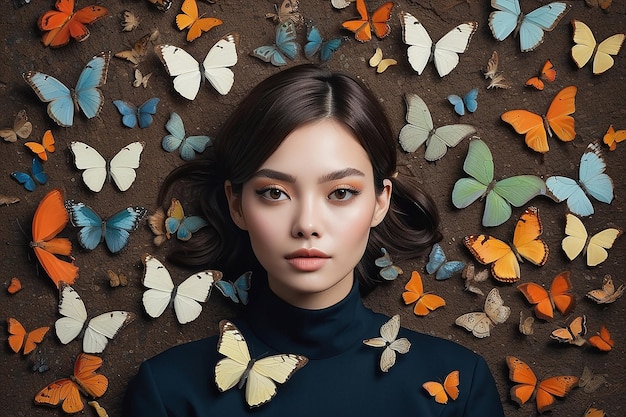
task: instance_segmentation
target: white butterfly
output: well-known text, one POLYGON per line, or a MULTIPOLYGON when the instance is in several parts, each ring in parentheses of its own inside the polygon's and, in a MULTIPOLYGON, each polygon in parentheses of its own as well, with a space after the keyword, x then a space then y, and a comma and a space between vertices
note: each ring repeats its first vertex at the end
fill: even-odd
POLYGON ((118 152, 111 160, 108 164, 108 172, 107 169, 107 161, 92 147, 82 142, 71 142, 70 148, 75 158, 75 164, 77 169, 84 170, 82 177, 85 184, 92 192, 100 192, 105 182, 110 175, 120 191, 125 191, 129 189, 136 177, 135 169, 139 167, 140 157, 146 142, 135 142, 131 143, 118 152))
POLYGON ((364 340, 363 343, 369 346, 376 347, 384 347, 380 361, 380 368, 382 372, 387 372, 396 363, 396 353, 404 354, 408 352, 411 345, 409 340, 405 338, 396 339, 400 329, 400 315, 394 315, 390 320, 383 324, 380 329, 381 336, 364 340))
POLYGON ((234 73, 229 68, 237 63, 237 54, 236 45, 240 36, 235 33, 224 35, 210 50, 201 64, 188 53, 182 49, 172 45, 156 45, 155 51, 163 63, 169 75, 174 77, 174 89, 184 97, 193 101, 199 92, 201 82, 206 79, 222 95, 226 95, 230 90, 234 82, 234 73))
POLYGON ((63 344, 67 344, 76 338, 84 331, 83 337, 83 353, 102 353, 107 344, 109 339, 115 337, 118 332, 135 319, 134 313, 123 311, 113 311, 101 314, 93 318, 87 322, 87 312, 84 304, 77 292, 69 285, 61 281, 59 285, 60 300, 59 303, 59 312, 63 317, 59 319, 55 322, 56 335, 63 344))
POLYGON ((465 52, 474 33, 478 27, 478 22, 473 21, 463 23, 457 26, 445 35, 433 46, 433 42, 423 26, 413 15, 402 11, 399 15, 401 24, 403 29, 403 40, 405 44, 410 45, 407 51, 409 63, 420 76, 429 61, 433 61, 441 78, 448 74, 456 67, 459 62, 459 58, 458 54, 465 52))
POLYGON ((218 352, 226 356, 217 363, 215 369, 215 379, 218 389, 223 392, 237 385, 239 389, 246 385, 245 396, 247 404, 251 407, 256 407, 268 402, 276 395, 277 389, 275 382, 284 383, 299 369, 306 365, 308 361, 306 357, 294 354, 281 354, 269 356, 257 360, 251 359, 248 347, 244 337, 233 323, 223 319, 220 323, 220 338, 218 342, 218 352))
POLYGON ((149 288, 143 295, 142 301, 146 312, 153 318, 159 317, 169 305, 173 304, 177 319, 180 324, 185 324, 194 320, 199 316, 202 310, 201 302, 205 302, 208 298, 213 284, 222 277, 222 273, 215 270, 207 270, 195 273, 176 287, 173 282, 170 274, 162 263, 151 255, 145 253, 142 258, 145 268, 142 284, 149 288))
POLYGON ((473 335, 479 338, 490 336, 490 329, 497 324, 504 323, 508 318, 511 312, 510 307, 504 305, 504 302, 497 288, 493 288, 488 294, 484 306, 484 312, 472 312, 462 315, 455 320, 455 324, 465 328, 466 330, 471 331, 473 335))
POLYGON ((425 102, 416 94, 406 94, 405 98, 407 105, 406 121, 408 122, 401 130, 399 136, 399 140, 402 147, 406 152, 415 152, 422 144, 426 143, 425 159, 429 161, 435 161, 443 157, 447 151, 447 147, 455 147, 460 141, 469 136, 476 133, 476 129, 473 126, 465 124, 458 124, 443 126, 435 129, 433 124, 431 115, 425 102))

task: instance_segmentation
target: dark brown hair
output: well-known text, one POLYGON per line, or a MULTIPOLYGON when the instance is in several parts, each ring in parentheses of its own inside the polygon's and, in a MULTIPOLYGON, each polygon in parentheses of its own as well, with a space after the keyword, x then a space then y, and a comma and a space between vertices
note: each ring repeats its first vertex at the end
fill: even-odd
POLYGON ((174 184, 183 181, 190 196, 198 201, 202 213, 210 226, 195 234, 192 240, 170 255, 170 260, 183 265, 205 265, 222 270, 228 276, 235 276, 249 269, 264 275, 263 270, 254 256, 247 233, 241 230, 231 220, 224 191, 224 180, 231 180, 235 194, 240 192, 242 187, 291 132, 304 124, 325 118, 333 118, 348 127, 368 154, 373 167, 376 192, 382 191, 383 179, 391 179, 393 187, 390 209, 382 223, 372 229, 366 252, 354 272, 365 292, 381 280, 374 262, 381 254, 381 247, 385 247, 396 262, 422 255, 435 242, 441 239, 439 231, 439 216, 433 201, 409 177, 396 175, 396 141, 384 110, 370 90, 353 78, 312 65, 300 65, 280 72, 262 81, 246 96, 220 129, 205 159, 191 161, 173 171, 166 179, 159 196, 160 203, 165 201, 174 184))

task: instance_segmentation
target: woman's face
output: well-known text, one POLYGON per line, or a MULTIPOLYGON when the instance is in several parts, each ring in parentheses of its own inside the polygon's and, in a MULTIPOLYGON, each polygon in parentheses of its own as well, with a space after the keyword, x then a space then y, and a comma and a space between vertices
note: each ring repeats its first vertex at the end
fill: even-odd
POLYGON ((225 185, 232 218, 239 227, 249 232, 252 247, 260 263, 267 271, 270 288, 283 300, 302 308, 319 309, 338 303, 350 292, 353 282, 353 270, 362 257, 368 241, 370 228, 381 222, 387 211, 391 194, 391 182, 385 179, 383 192, 376 196, 372 166, 367 154, 348 129, 340 123, 330 118, 295 129, 262 165, 252 178, 243 185, 241 195, 234 195, 228 181, 225 185))

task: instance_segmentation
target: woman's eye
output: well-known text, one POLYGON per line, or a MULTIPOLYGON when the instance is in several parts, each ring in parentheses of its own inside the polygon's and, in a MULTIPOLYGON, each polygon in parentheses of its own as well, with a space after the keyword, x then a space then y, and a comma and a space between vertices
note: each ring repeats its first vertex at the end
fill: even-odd
POLYGON ((268 188, 257 191, 257 194, 268 200, 277 201, 287 199, 288 197, 283 191, 277 188, 268 188))
POLYGON ((350 189, 344 188, 340 188, 335 190, 330 194, 328 198, 331 200, 345 201, 350 199, 357 194, 359 193, 357 192, 359 191, 350 189))

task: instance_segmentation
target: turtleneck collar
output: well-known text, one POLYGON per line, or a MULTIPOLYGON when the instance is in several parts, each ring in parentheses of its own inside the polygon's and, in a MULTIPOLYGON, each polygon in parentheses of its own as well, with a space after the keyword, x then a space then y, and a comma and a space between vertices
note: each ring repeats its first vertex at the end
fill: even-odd
POLYGON ((256 292, 246 309, 245 318, 255 335, 267 345, 278 352, 300 354, 310 359, 323 359, 338 355, 348 350, 356 344, 361 344, 365 333, 367 320, 363 320, 363 315, 369 312, 364 306, 360 297, 358 286, 356 280, 350 292, 341 302, 332 306, 318 310, 303 309, 289 304, 278 297, 265 285, 256 292))

